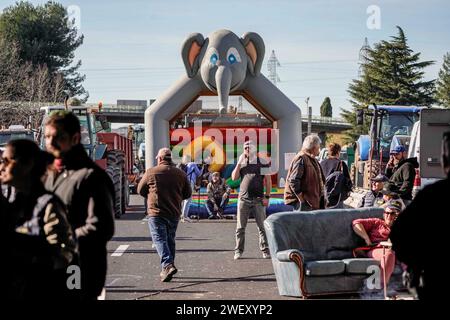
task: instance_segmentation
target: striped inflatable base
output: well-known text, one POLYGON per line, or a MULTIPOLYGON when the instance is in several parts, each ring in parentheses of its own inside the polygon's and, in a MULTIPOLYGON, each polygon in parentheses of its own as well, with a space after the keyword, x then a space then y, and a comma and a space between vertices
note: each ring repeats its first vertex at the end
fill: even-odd
MULTIPOLYGON (((190 205, 188 216, 191 217, 197 217, 201 219, 208 218, 208 213, 205 206, 207 198, 206 188, 202 188, 199 192, 193 194, 192 201, 190 205)), ((283 189, 272 189, 270 201, 269 205, 266 211, 267 215, 269 215, 277 212, 292 211, 292 207, 284 204, 283 195, 283 189)), ((237 213, 238 191, 232 191, 234 192, 230 195, 230 199, 226 208, 224 212, 225 215, 236 215, 237 213)))

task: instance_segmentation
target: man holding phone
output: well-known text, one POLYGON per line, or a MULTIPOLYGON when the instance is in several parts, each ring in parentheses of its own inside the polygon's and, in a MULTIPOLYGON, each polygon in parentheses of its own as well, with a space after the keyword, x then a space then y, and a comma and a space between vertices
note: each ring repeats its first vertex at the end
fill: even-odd
POLYGON ((391 157, 386 167, 386 174, 389 178, 388 184, 391 191, 398 193, 402 200, 409 202, 412 198, 412 192, 414 184, 415 175, 416 175, 415 169, 419 167, 419 165, 416 158, 407 158, 406 148, 401 145, 397 145, 390 153, 391 157))
POLYGON ((234 259, 240 259, 244 251, 245 239, 245 229, 251 212, 253 211, 259 232, 259 245, 264 259, 270 258, 269 250, 267 240, 263 223, 266 218, 266 208, 269 204, 271 188, 271 178, 269 174, 264 174, 263 168, 270 168, 270 163, 264 164, 262 159, 257 156, 257 151, 256 147, 252 141, 248 141, 244 143, 244 152, 240 157, 236 166, 231 175, 233 180, 241 179, 240 189, 238 199, 236 239, 236 243, 234 259))

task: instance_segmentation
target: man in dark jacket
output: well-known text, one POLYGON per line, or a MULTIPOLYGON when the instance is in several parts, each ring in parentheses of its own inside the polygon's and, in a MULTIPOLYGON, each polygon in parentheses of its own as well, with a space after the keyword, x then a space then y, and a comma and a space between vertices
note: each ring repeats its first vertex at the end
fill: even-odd
POLYGON ((319 154, 321 141, 317 135, 308 135, 303 142, 302 150, 295 156, 291 163, 288 171, 284 193, 284 198, 285 204, 293 206, 294 210, 307 211, 316 210, 325 208, 325 199, 324 195, 325 189, 325 178, 320 165, 316 158, 319 154))
POLYGON ((107 271, 107 243, 112 237, 114 233, 114 218, 113 214, 114 188, 111 180, 108 175, 89 158, 84 148, 80 143, 81 135, 79 119, 72 113, 65 111, 58 111, 51 114, 45 125, 45 139, 46 149, 55 156, 54 169, 49 171, 45 184, 46 189, 54 193, 61 198, 68 210, 68 219, 75 233, 79 246, 79 263, 81 274, 81 299, 86 300, 96 300, 103 290, 107 271))
POLYGON ((172 162, 172 157, 170 149, 166 148, 160 149, 156 158, 158 165, 147 170, 138 186, 138 193, 142 196, 147 198, 147 213, 149 217, 148 221, 150 229, 152 240, 160 257, 162 270, 160 276, 162 282, 169 282, 177 272, 174 262, 176 249, 175 244, 176 231, 181 214, 181 209, 182 201, 191 197, 192 189, 185 173, 172 162))
POLYGON ((391 151, 391 157, 387 165, 386 170, 386 175, 389 179, 388 183, 393 191, 398 193, 402 199, 408 201, 412 199, 412 192, 414 184, 415 175, 416 175, 415 169, 419 166, 416 158, 406 158, 406 150, 404 146, 399 145, 391 151))
POLYGON ((445 263, 439 258, 445 250, 445 235, 448 231, 448 208, 447 201, 450 194, 450 131, 443 135, 442 164, 446 178, 428 186, 421 190, 414 199, 399 216, 392 227, 390 237, 397 259, 408 266, 410 282, 410 287, 416 291, 419 299, 436 300, 445 297, 440 293, 445 287, 444 283, 446 275, 445 263), (431 213, 438 217, 438 220, 429 218, 431 213))

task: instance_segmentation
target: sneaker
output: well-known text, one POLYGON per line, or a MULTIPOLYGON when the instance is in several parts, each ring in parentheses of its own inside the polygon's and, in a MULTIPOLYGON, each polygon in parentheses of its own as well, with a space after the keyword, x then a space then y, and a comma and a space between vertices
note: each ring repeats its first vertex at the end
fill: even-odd
POLYGON ((262 256, 264 260, 265 259, 270 259, 271 257, 269 252, 263 252, 262 256))
POLYGON ((234 256, 234 260, 236 260, 241 259, 242 255, 242 253, 240 252, 235 252, 234 256))
POLYGON ((214 215, 211 215, 207 218, 211 220, 218 219, 218 217, 214 215))
POLYGON ((177 272, 178 271, 174 265, 169 265, 163 269, 160 274, 161 282, 167 282, 171 281, 172 278, 177 272))
POLYGON ((185 217, 181 220, 184 224, 184 222, 188 222, 188 223, 192 222, 192 219, 188 217, 185 217))

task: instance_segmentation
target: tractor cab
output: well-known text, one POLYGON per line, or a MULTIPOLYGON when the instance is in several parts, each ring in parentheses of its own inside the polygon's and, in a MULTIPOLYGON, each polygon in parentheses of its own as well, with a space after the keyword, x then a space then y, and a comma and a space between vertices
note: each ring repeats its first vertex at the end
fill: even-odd
MULTIPOLYGON (((74 113, 78 118, 80 122, 81 134, 81 142, 90 158, 94 160, 102 159, 106 149, 106 144, 99 143, 97 139, 97 133, 103 130, 109 130, 109 125, 104 118, 96 116, 96 110, 94 109, 82 106, 69 106, 68 110, 74 113)), ((41 107, 41 111, 44 115, 40 131, 41 132, 40 143, 41 148, 45 150, 45 144, 43 132, 45 123, 51 112, 61 110, 66 110, 65 106, 53 106, 49 107, 41 107)))
POLYGON ((414 123, 419 120, 420 111, 426 107, 395 106, 373 105, 369 106, 369 110, 373 110, 372 116, 371 129, 369 135, 375 143, 374 148, 374 155, 383 159, 388 159, 391 150, 400 144, 405 146, 408 150, 409 141, 414 123))
MULTIPOLYGON (((390 151, 398 145, 404 145, 408 151, 410 139, 415 121, 419 120, 421 110, 427 107, 411 106, 395 106, 379 105, 373 104, 368 107, 368 111, 365 114, 371 117, 371 123, 368 135, 361 135, 356 142, 355 157, 355 162, 353 166, 351 175, 355 186, 368 189, 370 185, 370 178, 378 174, 383 172, 390 156, 390 151)), ((359 110, 357 114, 357 124, 363 124, 364 115, 364 110, 359 110)))

